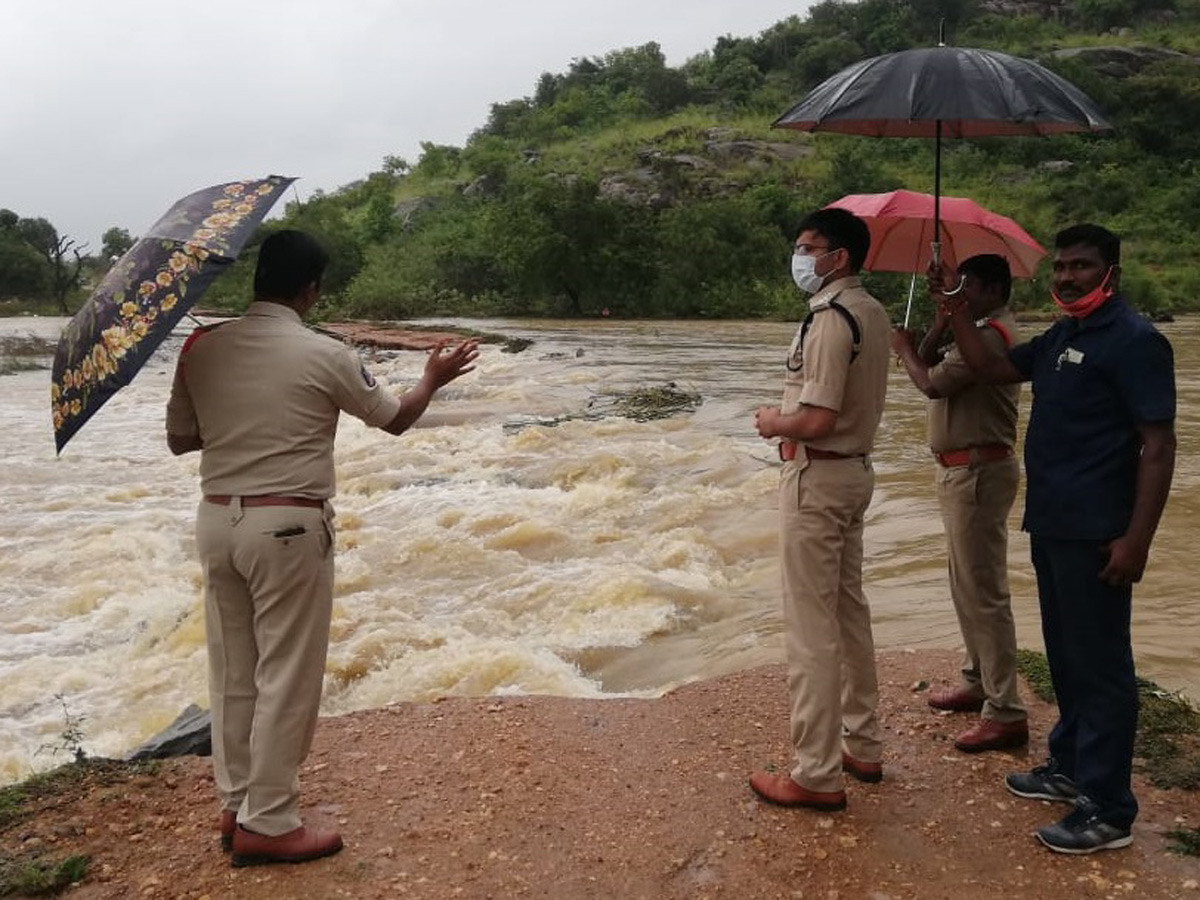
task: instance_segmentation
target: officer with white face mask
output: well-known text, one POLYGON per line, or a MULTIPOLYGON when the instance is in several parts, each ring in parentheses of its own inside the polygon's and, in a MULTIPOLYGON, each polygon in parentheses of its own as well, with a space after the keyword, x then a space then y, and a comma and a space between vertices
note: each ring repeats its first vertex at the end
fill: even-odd
POLYGON ((870 247, 870 234, 864 222, 844 209, 822 209, 811 214, 799 225, 791 271, 798 288, 811 295, 808 313, 798 330, 786 360, 782 405, 758 409, 755 427, 764 439, 781 439, 780 543, 794 764, 788 773, 754 772, 749 782, 763 801, 835 812, 846 807, 843 772, 862 782, 878 782, 882 777, 882 736, 876 713, 878 694, 869 608, 862 590, 863 521, 875 484, 870 454, 883 409, 890 357, 890 323, 886 311, 863 287, 857 274, 870 247))
POLYGON ((813 252, 811 245, 797 243, 792 258, 792 273, 793 279, 799 289, 809 294, 815 294, 820 290, 826 280, 826 276, 819 275, 816 271, 818 261, 838 251, 831 251, 817 255, 809 255, 813 252))

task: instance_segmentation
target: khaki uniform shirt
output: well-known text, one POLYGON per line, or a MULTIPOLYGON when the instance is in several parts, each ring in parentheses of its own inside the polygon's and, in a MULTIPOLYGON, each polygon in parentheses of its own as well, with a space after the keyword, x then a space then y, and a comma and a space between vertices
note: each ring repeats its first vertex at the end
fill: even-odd
POLYGON ((783 414, 792 414, 802 405, 818 406, 838 412, 833 434, 809 444, 815 448, 850 455, 862 455, 871 452, 884 406, 890 357, 890 320, 883 306, 866 291, 856 275, 829 283, 810 299, 810 308, 817 312, 801 341, 801 328, 797 332, 789 351, 781 410, 783 414), (849 324, 839 312, 827 308, 830 300, 835 299, 858 321, 862 345, 852 362, 853 337, 849 324))
POLYGON ((380 428, 390 422, 400 410, 399 400, 370 376, 355 352, 338 341, 305 328, 296 311, 279 303, 253 302, 243 317, 193 335, 181 354, 167 410, 167 433, 183 436, 198 436, 203 443, 200 470, 205 495, 283 495, 328 500, 335 492, 333 445, 340 410, 380 428))
MULTIPOLYGON (((941 452, 993 444, 1016 445, 1020 384, 994 385, 979 383, 955 344, 951 344, 943 359, 929 370, 930 382, 942 397, 929 401, 927 408, 927 429, 931 450, 941 452)), ((1016 336, 1016 319, 1006 305, 976 324, 986 347, 997 355, 1005 355, 1016 336), (999 329, 991 325, 994 320, 1010 338, 1007 342, 999 329)))

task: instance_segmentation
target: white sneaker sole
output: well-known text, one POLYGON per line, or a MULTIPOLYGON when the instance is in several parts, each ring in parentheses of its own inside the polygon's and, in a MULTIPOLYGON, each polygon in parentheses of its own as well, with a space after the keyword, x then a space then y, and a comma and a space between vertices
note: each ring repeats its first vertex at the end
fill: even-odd
POLYGON ((1040 833, 1035 832, 1035 837, 1045 846, 1052 851, 1072 855, 1084 855, 1104 850, 1124 848, 1131 845, 1133 840, 1132 835, 1128 835, 1088 848, 1069 848, 1056 845, 1045 840, 1040 833))
POLYGON ((1071 796, 1059 794, 1055 794, 1031 792, 1023 792, 1015 788, 1006 780, 1005 785, 1008 791, 1014 795, 1026 799, 1034 799, 1074 804, 1076 800, 1076 796, 1071 796))

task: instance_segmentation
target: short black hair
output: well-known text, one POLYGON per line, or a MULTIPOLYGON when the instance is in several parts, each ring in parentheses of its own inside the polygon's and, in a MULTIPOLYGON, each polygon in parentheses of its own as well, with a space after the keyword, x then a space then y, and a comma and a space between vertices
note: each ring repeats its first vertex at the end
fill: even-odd
POLYGON ((1109 266, 1120 265, 1120 238, 1104 227, 1089 223, 1085 223, 1069 227, 1059 232, 1055 238, 1055 248, 1059 250, 1082 244, 1096 248, 1100 253, 1102 260, 1109 266))
POLYGON ((838 208, 822 208, 807 215, 797 226, 797 236, 804 231, 811 230, 817 232, 830 242, 831 249, 847 249, 850 259, 851 270, 858 271, 862 266, 870 249, 871 237, 869 229, 863 220, 849 211, 838 208))
POLYGON ((263 241, 259 250, 254 282, 254 297, 288 301, 296 299, 304 288, 315 282, 319 287, 323 273, 329 261, 329 255, 315 238, 303 231, 287 229, 273 233, 263 241))
POLYGON ((958 265, 958 271, 962 274, 974 274, 984 285, 999 286, 1003 297, 1007 303, 1011 293, 1012 276, 1008 261, 1005 257, 997 254, 978 254, 967 259, 958 265))

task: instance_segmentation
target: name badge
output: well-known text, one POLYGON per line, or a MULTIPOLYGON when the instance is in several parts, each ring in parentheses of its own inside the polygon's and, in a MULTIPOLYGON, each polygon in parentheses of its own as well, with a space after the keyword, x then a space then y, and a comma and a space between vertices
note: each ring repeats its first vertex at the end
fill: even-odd
POLYGON ((1063 363, 1078 365, 1083 362, 1085 354, 1075 348, 1067 347, 1061 352, 1056 361, 1056 371, 1061 370, 1063 363))

